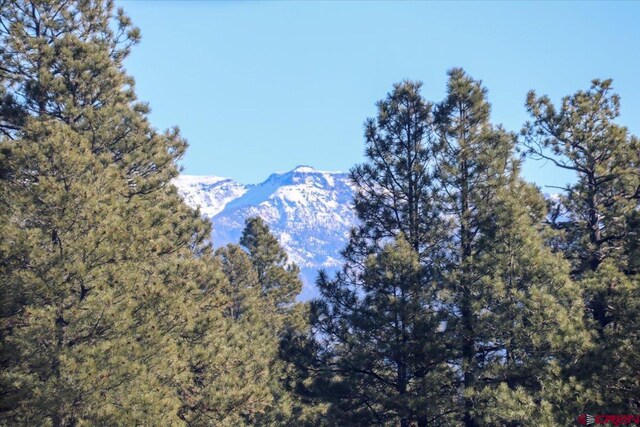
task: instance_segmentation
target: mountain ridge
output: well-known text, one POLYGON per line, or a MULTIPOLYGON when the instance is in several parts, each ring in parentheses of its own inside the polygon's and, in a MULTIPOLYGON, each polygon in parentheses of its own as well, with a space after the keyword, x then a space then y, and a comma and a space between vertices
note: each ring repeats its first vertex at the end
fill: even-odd
POLYGON ((213 225, 212 240, 215 247, 238 242, 247 217, 260 216, 268 225, 293 262, 301 268, 304 284, 301 300, 317 295, 313 283, 319 269, 334 271, 341 265, 340 252, 347 242, 350 229, 357 221, 352 205, 353 187, 347 172, 318 170, 308 165, 300 165, 289 171, 272 173, 262 183, 245 185, 225 177, 182 175, 172 181, 186 203, 192 207, 199 208, 201 213, 210 219, 213 225))

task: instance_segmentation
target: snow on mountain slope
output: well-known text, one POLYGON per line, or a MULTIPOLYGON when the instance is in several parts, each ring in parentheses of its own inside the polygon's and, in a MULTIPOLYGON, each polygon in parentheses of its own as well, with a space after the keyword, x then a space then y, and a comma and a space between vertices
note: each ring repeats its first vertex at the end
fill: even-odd
POLYGON ((223 210, 227 203, 241 196, 247 191, 248 187, 238 183, 230 179, 213 176, 198 176, 182 175, 173 180, 174 185, 178 188, 179 193, 184 199, 187 204, 192 207, 199 207, 203 215, 211 218, 223 210))
POLYGON ((244 186, 226 178, 182 176, 173 181, 189 206, 200 207, 202 213, 212 219, 213 227, 213 242, 216 247, 238 242, 247 217, 259 216, 264 219, 289 255, 291 260, 301 267, 305 286, 301 298, 305 299, 315 295, 313 284, 318 269, 335 270, 340 264, 340 252, 346 243, 349 231, 356 221, 352 206, 353 189, 347 173, 320 171, 308 166, 299 166, 289 172, 275 173, 260 184, 244 186))

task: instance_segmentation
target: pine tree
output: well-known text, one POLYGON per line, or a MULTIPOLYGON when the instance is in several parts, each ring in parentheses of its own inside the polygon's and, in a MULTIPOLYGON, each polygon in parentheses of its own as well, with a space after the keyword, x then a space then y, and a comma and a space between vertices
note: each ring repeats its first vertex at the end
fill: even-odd
POLYGON ((280 313, 285 314, 294 308, 295 297, 301 292, 302 284, 299 275, 299 268, 294 264, 289 264, 287 255, 262 219, 258 217, 247 218, 240 241, 241 245, 248 251, 251 261, 258 276, 258 281, 262 289, 262 293, 280 313))
POLYGON ((377 103, 378 115, 376 119, 370 118, 365 123, 366 157, 368 161, 351 169, 351 178, 356 187, 354 206, 361 225, 355 230, 345 254, 346 259, 365 257, 388 240, 392 240, 402 234, 421 258, 431 257, 437 252, 433 239, 441 225, 440 219, 431 215, 437 208, 432 194, 429 169, 432 161, 429 149, 433 136, 431 106, 420 94, 422 82, 405 81, 394 85, 393 91, 377 103))
POLYGON ((229 287, 224 292, 228 294, 231 304, 229 308, 228 316, 236 320, 249 316, 255 312, 259 312, 265 308, 260 305, 264 300, 258 275, 249 256, 240 246, 230 244, 222 248, 216 250, 216 256, 221 260, 223 271, 229 282, 229 287))
POLYGON ((11 149, 10 164, 12 178, 3 182, 3 192, 9 205, 2 236, 10 236, 2 255, 17 262, 2 270, 3 287, 17 302, 3 320, 3 343, 11 346, 13 354, 3 369, 3 380, 11 384, 16 393, 7 395, 9 404, 3 416, 11 424, 127 423, 156 417, 170 423, 178 421, 177 412, 181 403, 177 396, 189 368, 180 356, 184 342, 176 333, 188 330, 190 310, 197 309, 200 298, 197 283, 214 281, 204 266, 187 259, 209 229, 192 229, 199 221, 197 214, 178 203, 174 188, 155 200, 156 207, 120 196, 128 191, 127 183, 113 164, 104 165, 90 153, 89 142, 67 126, 50 120, 34 121, 22 130, 20 139, 2 142, 11 149), (174 215, 171 221, 163 220, 166 210, 174 215))
POLYGON ((281 373, 277 370, 278 338, 270 321, 268 304, 262 295, 258 277, 247 254, 236 244, 217 249, 215 263, 219 263, 226 280, 218 284, 215 290, 225 296, 226 305, 205 308, 213 312, 223 312, 224 318, 214 318, 198 327, 200 332, 189 356, 197 378, 188 396, 189 404, 182 414, 189 425, 208 426, 262 425, 264 420, 279 407, 279 396, 273 391, 273 381, 281 373), (220 325, 226 328, 221 334, 220 325))
POLYGON ((429 283, 417 255, 409 243, 400 237, 396 242, 387 244, 381 252, 368 257, 359 286, 360 295, 345 288, 340 276, 333 282, 319 280, 324 300, 316 302, 315 311, 318 336, 324 346, 323 363, 338 374, 325 379, 324 392, 327 399, 333 404, 329 412, 330 420, 339 425, 450 425, 447 410, 451 396, 444 380, 450 373, 445 363, 447 350, 440 328, 443 319, 436 303, 434 283, 429 283))
POLYGON ((345 254, 345 267, 333 280, 321 273, 317 283, 322 297, 312 304, 313 341, 302 347, 317 352, 309 358, 315 390, 329 404, 329 419, 337 425, 432 425, 447 425, 451 389, 447 387, 447 348, 440 329, 442 320, 432 266, 437 255, 438 242, 432 239, 440 222, 434 210, 429 175, 431 124, 430 106, 419 94, 421 83, 407 81, 396 85, 386 98, 378 103, 378 117, 365 122, 366 162, 353 168, 351 174, 356 187, 355 206, 361 224, 353 230, 345 254))
POLYGON ((300 293, 302 286, 298 267, 289 261, 286 253, 263 220, 258 217, 247 218, 239 243, 246 251, 256 273, 259 293, 259 316, 252 322, 260 324, 265 336, 269 337, 270 348, 273 350, 269 366, 271 371, 270 388, 275 405, 255 422, 261 425, 313 425, 324 408, 301 398, 294 391, 298 374, 286 354, 289 350, 289 342, 307 333, 307 305, 296 301, 296 296, 300 293))
POLYGON ((158 134, 147 121, 148 107, 136 101, 132 79, 124 72, 123 61, 140 35, 122 11, 114 12, 112 1, 63 2, 11 1, 0 4, 0 39, 2 104, 0 122, 1 207, 0 280, 3 295, 0 324, 0 342, 2 353, 0 420, 1 425, 57 425, 200 424, 192 412, 202 400, 200 368, 205 364, 211 377, 228 379, 213 400, 236 415, 251 410, 252 403, 233 399, 243 392, 232 369, 241 364, 228 362, 233 357, 252 357, 238 348, 246 348, 249 332, 237 333, 234 323, 223 315, 233 307, 222 291, 227 281, 207 242, 211 227, 183 203, 170 181, 178 173, 176 162, 187 146, 176 130, 158 134))
POLYGON ((593 80, 590 89, 563 98, 561 106, 556 108, 547 96, 538 97, 532 90, 528 95, 527 108, 533 120, 523 128, 524 144, 530 157, 545 160, 575 174, 576 181, 563 187, 552 223, 561 233, 561 238, 557 240, 557 246, 572 264, 572 275, 584 289, 586 300, 586 315, 594 332, 595 350, 584 358, 584 376, 588 378, 587 387, 593 394, 587 410, 598 409, 609 412, 634 410, 640 408, 640 381, 637 374, 640 369, 640 361, 638 357, 640 284, 637 244, 639 235, 638 220, 640 209, 640 140, 615 122, 620 112, 620 98, 612 92, 612 80, 593 80))
POLYGON ((434 121, 438 141, 435 151, 436 178, 445 209, 443 213, 449 220, 447 260, 442 266, 443 287, 446 291, 445 303, 450 313, 447 327, 451 344, 455 349, 454 361, 460 393, 460 417, 465 426, 496 425, 552 425, 569 422, 575 414, 565 412, 563 406, 569 380, 558 376, 558 368, 567 364, 571 355, 583 348, 587 342, 579 317, 581 296, 579 290, 569 278, 567 266, 543 244, 541 224, 545 215, 544 204, 539 191, 519 178, 519 163, 513 156, 515 137, 490 123, 490 106, 486 100, 486 89, 460 69, 449 71, 446 99, 436 107, 434 121))

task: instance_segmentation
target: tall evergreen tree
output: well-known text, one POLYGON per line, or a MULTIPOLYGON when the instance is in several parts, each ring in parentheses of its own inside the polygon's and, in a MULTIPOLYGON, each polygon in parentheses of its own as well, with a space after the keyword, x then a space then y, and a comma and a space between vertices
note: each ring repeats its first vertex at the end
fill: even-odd
POLYGON ((259 216, 246 219, 240 243, 247 252, 257 278, 259 297, 259 317, 253 321, 261 325, 264 335, 270 339, 266 345, 273 350, 269 366, 271 371, 270 388, 276 404, 257 421, 260 425, 313 425, 318 416, 322 413, 322 407, 302 399, 294 392, 297 374, 285 354, 288 350, 288 342, 307 333, 307 305, 295 301, 302 288, 298 267, 289 261, 286 253, 263 220, 259 216))
POLYGON ((251 261, 258 276, 258 281, 262 289, 263 294, 281 314, 285 314, 295 309, 295 299, 302 289, 302 284, 299 274, 299 268, 294 264, 289 264, 287 255, 262 219, 258 217, 247 218, 240 241, 241 245, 248 251, 251 261))
POLYGON ((547 96, 538 97, 532 90, 528 95, 527 108, 533 119, 523 128, 524 144, 528 153, 533 159, 543 159, 575 174, 576 181, 564 187, 552 219, 552 225, 562 233, 557 245, 572 264, 572 276, 579 281, 585 292, 587 317, 595 333, 596 349, 585 358, 584 375, 591 378, 588 387, 593 394, 587 410, 626 411, 640 408, 640 370, 639 345, 640 317, 638 308, 640 303, 640 283, 638 247, 640 201, 640 140, 615 122, 620 112, 620 98, 612 92, 612 80, 593 80, 591 88, 563 98, 561 105, 557 109, 547 96))
POLYGON ((188 396, 188 405, 183 412, 183 416, 190 426, 208 426, 264 425, 266 420, 273 419, 274 412, 280 415, 281 398, 273 384, 280 375, 278 360, 278 338, 270 321, 268 302, 262 295, 258 277, 246 252, 236 245, 229 245, 217 250, 214 264, 219 263, 227 280, 218 284, 217 291, 225 296, 226 305, 206 308, 211 311, 222 311, 224 318, 211 319, 227 329, 223 332, 214 323, 204 323, 198 328, 200 332, 189 355, 183 355, 190 358, 196 378, 188 396))
POLYGON ((445 380, 450 373, 446 361, 447 349, 441 328, 442 317, 435 298, 436 285, 429 282, 417 255, 409 243, 400 237, 396 242, 388 243, 379 253, 368 256, 357 290, 347 289, 341 275, 331 283, 322 276, 319 280, 323 299, 315 303, 315 318, 317 337, 323 347, 320 356, 321 368, 333 375, 321 379, 320 385, 327 400, 332 403, 328 416, 331 425, 451 425, 449 414, 452 394, 445 380))
POLYGON ((440 219, 431 215, 437 208, 433 197, 429 171, 431 160, 430 145, 433 139, 431 105, 420 94, 422 82, 405 81, 396 85, 387 98, 377 103, 378 117, 368 119, 365 123, 366 156, 367 162, 355 166, 351 171, 351 178, 356 188, 354 206, 361 225, 354 230, 350 243, 344 254, 348 260, 365 257, 378 248, 402 234, 424 262, 438 252, 433 237, 442 225, 440 219))
POLYGON ((222 248, 216 250, 216 256, 221 260, 223 271, 229 282, 229 287, 224 291, 228 295, 231 303, 227 315, 232 318, 237 320, 249 316, 252 311, 261 311, 265 307, 259 307, 260 301, 264 300, 262 290, 257 273, 247 253, 238 245, 230 244, 222 248))
POLYGON ((494 425, 551 425, 568 422, 574 415, 562 412, 562 395, 549 393, 549 388, 562 389, 563 385, 553 381, 558 365, 563 366, 587 341, 579 318, 581 295, 569 278, 566 265, 544 245, 540 228, 545 214, 543 201, 539 191, 519 178, 519 163, 513 156, 515 137, 490 123, 490 106, 486 100, 486 89, 460 69, 449 71, 446 99, 436 107, 434 120, 438 141, 435 156, 436 178, 445 209, 443 213, 449 220, 447 260, 442 266, 443 286, 448 293, 444 303, 451 313, 447 327, 455 351, 454 360, 460 388, 460 414, 465 426, 494 425))
POLYGON ((194 256, 207 257, 202 241, 209 231, 196 214, 181 203, 174 188, 168 186, 156 194, 153 201, 141 196, 130 199, 125 196, 130 189, 119 168, 90 154, 90 143, 67 125, 48 119, 29 119, 30 124, 21 130, 19 139, 2 142, 10 151, 7 161, 12 175, 2 183, 4 210, 3 237, 3 258, 13 262, 2 269, 3 294, 11 295, 10 310, 3 310, 3 344, 11 347, 11 356, 3 361, 2 381, 11 385, 3 399, 3 418, 10 424, 44 424, 63 425, 80 423, 113 424, 140 422, 156 417, 164 422, 179 423, 180 392, 188 383, 189 368, 182 354, 193 318, 203 301, 198 284, 206 283, 213 287, 219 276, 194 256))
POLYGON ((0 343, 2 351, 0 421, 1 425, 46 425, 211 424, 210 420, 192 416, 202 398, 201 365, 207 365, 212 378, 223 378, 213 401, 234 414, 251 411, 253 402, 234 398, 244 392, 232 370, 243 364, 228 362, 245 356, 249 332, 238 334, 234 323, 224 316, 233 306, 221 291, 227 283, 219 264, 211 255, 207 238, 211 229, 197 212, 186 207, 169 181, 178 174, 175 163, 187 146, 176 130, 158 134, 147 121, 148 107, 136 101, 132 79, 124 72, 123 61, 140 35, 122 11, 115 12, 111 1, 54 2, 17 0, 0 3, 1 103, 0 180, 0 283, 3 295, 0 317, 0 343))
POLYGON ((372 424, 393 425, 448 425, 450 390, 446 388, 447 348, 440 329, 442 320, 432 268, 439 243, 432 239, 441 221, 433 208, 429 173, 431 126, 430 106, 420 95, 421 83, 406 81, 396 85, 386 98, 378 103, 378 117, 365 122, 366 162, 353 168, 350 174, 356 186, 355 207, 361 224, 354 229, 344 254, 346 263, 343 270, 333 280, 321 273, 317 283, 322 297, 311 305, 315 342, 310 347, 318 352, 311 360, 319 393, 330 403, 329 418, 335 424, 368 425, 372 424))

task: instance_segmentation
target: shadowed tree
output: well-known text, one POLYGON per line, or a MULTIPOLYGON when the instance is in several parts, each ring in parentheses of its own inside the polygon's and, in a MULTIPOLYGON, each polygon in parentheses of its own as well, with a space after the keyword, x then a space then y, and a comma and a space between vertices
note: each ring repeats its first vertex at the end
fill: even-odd
POLYGON ((344 250, 345 266, 333 280, 321 273, 317 283, 322 297, 312 303, 312 321, 315 343, 307 348, 317 350, 310 362, 313 367, 315 385, 322 399, 330 403, 328 415, 331 423, 354 425, 450 425, 449 415, 453 390, 447 386, 448 352, 441 328, 442 314, 438 302, 438 289, 433 268, 439 242, 433 239, 442 222, 436 213, 430 180, 431 107, 420 95, 421 83, 406 81, 396 85, 386 98, 378 103, 378 116, 365 122, 366 162, 352 168, 351 175, 356 188, 354 204, 360 223, 352 232, 348 247, 344 250))

